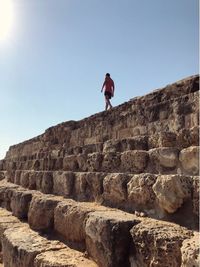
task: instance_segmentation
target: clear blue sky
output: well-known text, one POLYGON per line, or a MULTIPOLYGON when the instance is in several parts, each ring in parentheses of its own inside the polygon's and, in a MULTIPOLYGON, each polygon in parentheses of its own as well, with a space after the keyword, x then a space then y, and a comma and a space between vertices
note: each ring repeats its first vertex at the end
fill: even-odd
POLYGON ((13 4, 14 21, 9 38, 0 41, 0 135, 0 159, 4 156, 10 145, 15 144, 40 134, 49 127, 68 120, 78 120, 104 110, 104 98, 100 91, 106 71, 110 73, 116 84, 116 93, 112 101, 114 107, 136 96, 140 96, 191 75, 198 74, 198 0, 59 0, 11 0, 13 4))

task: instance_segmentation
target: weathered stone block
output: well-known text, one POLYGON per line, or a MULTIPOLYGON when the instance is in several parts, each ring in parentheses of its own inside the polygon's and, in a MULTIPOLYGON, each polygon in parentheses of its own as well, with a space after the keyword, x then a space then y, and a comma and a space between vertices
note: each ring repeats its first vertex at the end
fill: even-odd
POLYGON ((126 151, 121 154, 121 170, 127 172, 139 173, 144 172, 148 162, 148 152, 139 150, 135 150, 137 151, 126 151))
POLYGON ((180 154, 179 159, 181 163, 184 173, 192 175, 198 175, 199 171, 199 146, 193 146, 186 148, 182 150, 181 150, 180 154))
POLYGON ((182 258, 181 267, 199 267, 200 265, 200 256, 199 252, 200 248, 200 242, 199 244, 200 237, 199 233, 195 233, 194 236, 189 239, 184 240, 182 244, 181 250, 182 258))
POLYGON ((54 220, 55 224, 55 230, 59 233, 67 240, 73 241, 75 242, 84 243, 85 241, 85 225, 86 219, 89 213, 95 210, 96 206, 89 203, 77 203, 71 200, 67 200, 62 202, 56 207, 55 212, 55 216, 54 220))
POLYGON ((197 177, 193 177, 192 188, 192 197, 193 209, 193 213, 197 216, 199 217, 199 211, 200 207, 199 204, 200 188, 200 183, 199 176, 195 176, 197 177))
POLYGON ((54 251, 48 251, 37 255, 34 261, 34 267, 61 267, 99 267, 93 261, 86 258, 83 253, 80 252, 69 248, 64 248, 66 249, 62 249, 54 251))
POLYGON ((47 231, 54 228, 54 210, 58 204, 62 199, 62 198, 57 197, 50 195, 37 195, 32 198, 32 200, 29 208, 28 217, 28 222, 31 228, 35 230, 42 231, 47 231))
POLYGON ((61 196, 68 197, 72 197, 73 193, 73 189, 74 181, 75 176, 74 176, 73 172, 68 171, 68 172, 57 171, 53 173, 53 193, 61 196))
POLYGON ((105 172, 111 172, 115 171, 116 172, 120 170, 121 159, 121 155, 120 153, 108 152, 103 154, 103 158, 101 170, 105 172))
POLYGON ((80 201, 96 201, 98 202, 102 200, 103 188, 103 179, 105 175, 106 174, 100 173, 91 173, 89 172, 85 173, 81 173, 81 172, 75 174, 74 193, 75 200, 76 199, 80 201))
POLYGON ((158 172, 162 172, 166 170, 174 170, 178 165, 178 160, 179 150, 175 148, 169 147, 163 147, 161 148, 157 148, 149 150, 150 163, 149 169, 152 169, 152 171, 154 170, 158 172))
POLYGON ((174 213, 177 209, 181 207, 184 202, 189 199, 191 199, 191 181, 190 177, 178 175, 159 175, 157 178, 156 182, 153 186, 153 190, 156 196, 158 202, 161 208, 169 213, 174 213))
POLYGON ((43 174, 41 182, 41 191, 46 194, 51 194, 53 190, 53 177, 52 172, 45 171, 44 173, 43 171, 43 174))
POLYGON ((102 162, 103 157, 101 153, 95 152, 97 153, 94 153, 88 154, 87 165, 87 171, 92 172, 99 171, 101 170, 102 162))
POLYGON ((126 267, 130 266, 129 259, 129 253, 130 245, 131 241, 130 230, 134 225, 140 222, 135 216, 127 213, 123 213, 119 211, 109 211, 107 212, 96 212, 90 213, 86 223, 86 247, 89 254, 93 259, 97 262, 98 266, 107 267, 126 267))
POLYGON ((167 223, 154 220, 151 221, 147 219, 140 223, 136 225, 131 229, 131 233, 133 241, 133 245, 135 249, 132 253, 131 261, 133 266, 144 266, 142 267, 157 266, 167 267, 171 266, 176 267, 180 267, 181 263, 181 247, 183 240, 191 236, 192 232, 189 231, 174 224, 167 223))
POLYGON ((78 165, 77 160, 75 155, 71 155, 71 156, 64 157, 63 162, 63 170, 68 171, 74 171, 78 170, 78 165))
POLYGON ((103 183, 103 191, 104 191, 103 195, 103 199, 104 199, 106 203, 108 203, 112 205, 118 205, 124 203, 127 199, 127 184, 131 178, 130 175, 126 174, 114 173, 113 174, 109 174, 104 178, 103 183))
POLYGON ((146 209, 154 207, 156 198, 155 194, 152 188, 152 187, 155 183, 157 177, 153 174, 137 174, 139 175, 134 175, 128 183, 127 186, 128 201, 131 206, 137 210, 141 208, 146 209))
POLYGON ((2 244, 3 245, 4 267, 34 267, 34 260, 37 255, 43 252, 51 250, 58 250, 66 247, 64 244, 58 241, 52 241, 48 240, 41 236, 37 233, 29 229, 26 224, 22 224, 22 226, 20 227, 8 229, 4 232, 2 244))
POLYGON ((86 171, 87 169, 87 155, 85 154, 78 154, 76 157, 78 168, 78 169, 82 171, 86 171))
POLYGON ((13 191, 13 192, 11 200, 11 204, 10 204, 12 212, 13 215, 21 219, 26 219, 28 214, 30 203, 32 199, 33 194, 34 193, 30 191, 20 190, 21 189, 13 191))

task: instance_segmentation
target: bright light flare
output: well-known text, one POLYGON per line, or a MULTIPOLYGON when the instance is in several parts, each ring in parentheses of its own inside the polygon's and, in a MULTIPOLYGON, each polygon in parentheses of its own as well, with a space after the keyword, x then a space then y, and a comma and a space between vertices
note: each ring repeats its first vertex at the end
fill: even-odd
POLYGON ((3 40, 7 39, 11 32, 11 31, 13 24, 13 4, 12 0, 0 0, 0 41, 3 40))

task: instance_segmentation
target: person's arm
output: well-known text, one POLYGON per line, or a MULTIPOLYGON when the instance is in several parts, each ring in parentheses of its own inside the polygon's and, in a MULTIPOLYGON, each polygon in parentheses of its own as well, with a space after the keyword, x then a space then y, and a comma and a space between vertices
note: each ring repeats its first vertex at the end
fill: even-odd
POLYGON ((102 86, 101 92, 102 92, 105 85, 105 80, 102 86))
POLYGON ((115 85, 113 80, 112 92, 112 96, 114 96, 115 85))

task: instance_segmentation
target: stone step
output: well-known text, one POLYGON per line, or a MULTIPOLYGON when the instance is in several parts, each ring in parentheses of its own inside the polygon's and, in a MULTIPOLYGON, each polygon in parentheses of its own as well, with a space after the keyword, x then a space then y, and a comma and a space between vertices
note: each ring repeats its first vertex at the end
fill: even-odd
POLYGON ((174 174, 197 175, 199 174, 199 146, 191 146, 181 150, 175 147, 165 147, 150 149, 149 151, 141 150, 129 150, 121 153, 119 152, 108 152, 102 153, 98 152, 87 154, 70 155, 63 158, 53 158, 20 162, 11 162, 7 164, 6 169, 11 173, 16 170, 34 170, 38 171, 49 170, 62 170, 69 171, 92 172, 111 172, 133 173, 137 174, 145 172, 159 174, 174 174))
POLYGON ((169 86, 169 93, 171 89, 171 96, 166 97, 164 90, 141 97, 123 104, 108 112, 103 112, 77 122, 73 121, 66 122, 50 128, 46 130, 44 134, 15 146, 11 147, 6 156, 7 159, 12 159, 21 156, 28 156, 32 154, 38 153, 41 149, 45 148, 53 150, 54 148, 65 145, 68 147, 79 146, 101 142, 111 139, 120 139, 145 134, 152 135, 159 131, 178 131, 184 128, 189 128, 198 125, 198 113, 199 105, 198 82, 199 76, 193 77, 187 82, 177 87, 169 86), (183 94, 181 95, 176 95, 177 90, 183 94), (182 93, 185 91, 187 94, 182 93))
POLYGON ((63 145, 60 149, 59 145, 57 148, 55 147, 49 150, 41 149, 41 151, 35 154, 31 154, 26 156, 22 156, 11 160, 17 162, 23 162, 35 160, 49 159, 53 159, 62 158, 66 156, 83 154, 85 155, 93 153, 118 152, 123 152, 131 150, 147 150, 155 148, 166 147, 176 147, 180 150, 186 148, 190 146, 199 146, 199 125, 191 128, 184 128, 177 132, 161 131, 156 132, 152 135, 146 135, 134 136, 129 138, 117 139, 112 139, 102 142, 91 144, 84 145, 80 146, 70 147, 63 145))
MULTIPOLYGON (((186 263, 192 259, 195 264, 199 264, 198 252, 199 246, 197 233, 191 231, 176 224, 163 222, 154 219, 138 217, 115 209, 108 208, 91 203, 79 203, 72 200, 58 199, 58 197, 51 196, 36 192, 32 192, 33 196, 29 206, 28 216, 27 214, 29 224, 32 228, 41 232, 45 232, 47 236, 50 231, 56 231, 66 240, 80 243, 84 243, 88 255, 101 267, 109 267, 148 266, 157 264, 157 266, 170 267, 168 266, 181 267, 182 257, 186 263), (188 242, 194 245, 188 249, 188 242), (50 224, 52 217, 54 222, 50 224)), ((4 218, 0 209, 0 231, 2 238, 4 262, 5 267, 50 266, 64 266, 57 263, 63 263, 62 259, 68 259, 68 254, 73 256, 75 252, 68 252, 63 243, 56 241, 46 239, 34 231, 29 229, 28 225, 24 223, 23 224, 9 213, 9 218, 4 218), (54 265, 50 265, 49 261, 54 265)), ((6 190, 23 192, 23 189, 7 183, 1 182, 6 190)), ((20 207, 20 199, 15 198, 15 205, 10 205, 13 214, 15 214, 16 206, 20 207)), ((80 254, 80 258, 83 259, 83 254, 80 254)), ((83 265, 73 265, 76 266, 85 266, 83 265)), ((24 189, 24 193, 28 190, 24 189)))
POLYGON ((12 215, 12 213, 4 209, 0 208, 0 238, 1 248, 3 256, 3 261, 4 267, 53 267, 51 266, 62 267, 70 266, 79 267, 99 267, 91 260, 86 258, 84 254, 80 252, 70 248, 63 243, 59 241, 55 240, 50 240, 47 236, 43 236, 36 232, 30 229, 29 224, 22 222, 12 215))
MULTIPOLYGON (((197 227, 198 223, 199 209, 199 176, 173 175, 158 175, 146 173, 140 174, 106 173, 90 172, 44 171, 16 171, 14 177, 10 177, 8 180, 13 183, 12 186, 20 185, 31 190, 37 190, 46 194, 52 194, 69 198, 79 201, 83 201, 101 203, 105 205, 123 210, 131 213, 138 212, 142 212, 150 217, 157 218, 161 218, 168 221, 173 221, 185 226, 189 226, 193 228, 197 227)), ((26 198, 30 197, 27 194, 26 198)))

